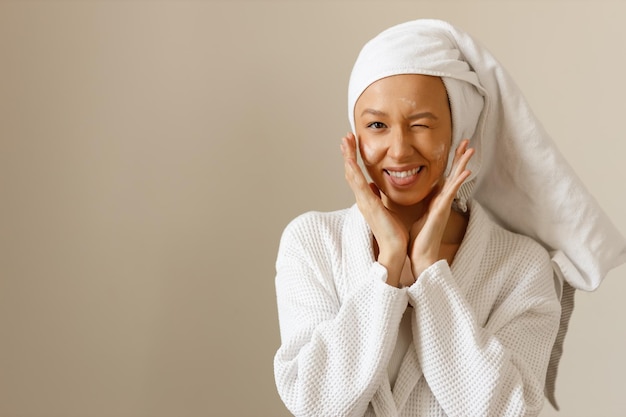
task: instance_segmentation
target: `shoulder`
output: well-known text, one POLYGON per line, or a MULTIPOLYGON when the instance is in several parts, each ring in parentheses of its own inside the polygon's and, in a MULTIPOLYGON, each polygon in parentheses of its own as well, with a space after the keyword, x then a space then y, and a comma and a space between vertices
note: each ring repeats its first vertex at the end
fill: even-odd
POLYGON ((481 262, 480 270, 483 275, 490 277, 482 284, 499 287, 500 296, 506 296, 514 293, 554 295, 555 285, 551 258, 547 249, 530 237, 512 231, 497 223, 483 210, 479 209, 485 217, 485 224, 486 239, 481 262))
POLYGON ((530 267, 534 266, 541 267, 550 266, 551 262, 548 250, 532 238, 509 230, 499 225, 495 224, 492 230, 492 242, 493 246, 500 250, 519 262, 525 263, 530 267))
POLYGON ((535 240, 529 236, 523 235, 508 229, 494 220, 480 205, 474 203, 472 212, 470 216, 474 215, 482 218, 481 221, 483 228, 488 230, 488 252, 496 259, 505 264, 516 269, 551 271, 551 259, 548 250, 535 240))
POLYGON ((289 237, 301 239, 322 237, 326 235, 332 235, 340 233, 350 209, 346 208, 341 210, 327 212, 315 211, 306 212, 297 216, 288 223, 283 232, 283 239, 289 237))
POLYGON ((282 234, 280 244, 281 251, 291 249, 305 252, 310 254, 316 252, 326 252, 334 246, 340 244, 342 233, 344 226, 351 214, 352 208, 348 208, 340 210, 327 212, 311 211, 302 214, 296 217, 287 224, 282 234))
POLYGON ((304 213, 291 220, 285 228, 281 237, 276 261, 277 277, 282 276, 282 282, 289 276, 293 276, 293 270, 299 271, 295 274, 302 276, 316 277, 331 288, 333 273, 341 262, 343 230, 351 215, 351 209, 344 209, 335 211, 327 212, 312 211, 304 213))

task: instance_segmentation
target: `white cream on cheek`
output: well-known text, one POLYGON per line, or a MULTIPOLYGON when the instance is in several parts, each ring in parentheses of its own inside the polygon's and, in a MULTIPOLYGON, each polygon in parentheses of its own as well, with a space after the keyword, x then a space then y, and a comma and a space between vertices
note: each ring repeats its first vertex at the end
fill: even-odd
POLYGON ((446 163, 446 159, 448 148, 444 142, 438 144, 436 148, 433 151, 433 157, 435 160, 438 166, 442 166, 446 163))
POLYGON ((359 146, 361 157, 363 161, 366 166, 371 166, 377 162, 377 155, 381 152, 374 146, 368 145, 367 141, 363 141, 359 141, 359 146))
POLYGON ((431 188, 433 188, 440 182, 441 178, 445 173, 445 169, 447 164, 448 152, 448 148, 445 143, 441 142, 433 151, 433 158, 434 164, 433 168, 441 172, 441 175, 434 179, 433 183, 431 184, 431 188))

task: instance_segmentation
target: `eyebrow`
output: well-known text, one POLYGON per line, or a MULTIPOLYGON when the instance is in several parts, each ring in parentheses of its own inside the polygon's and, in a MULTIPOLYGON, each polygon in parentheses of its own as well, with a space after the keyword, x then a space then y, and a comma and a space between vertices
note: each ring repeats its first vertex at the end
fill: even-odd
MULTIPOLYGON (((421 112, 413 114, 408 117, 409 120, 415 120, 424 118, 428 118, 434 120, 438 120, 438 117, 431 112, 425 111, 427 112, 421 112)), ((388 116, 385 112, 379 110, 367 108, 361 113, 361 117, 366 114, 370 114, 376 116, 388 116)))

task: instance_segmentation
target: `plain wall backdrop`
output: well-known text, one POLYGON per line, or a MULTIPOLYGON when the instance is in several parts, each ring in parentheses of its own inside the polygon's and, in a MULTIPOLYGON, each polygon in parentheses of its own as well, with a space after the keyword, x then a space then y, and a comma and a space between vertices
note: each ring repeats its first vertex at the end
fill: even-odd
MULTIPOLYGON (((624 185, 626 143, 624 132, 626 5, 623 1, 452 1, 0 1, 0 417, 288 416, 275 390, 272 363, 279 339, 274 289, 274 262, 282 228, 295 216, 307 210, 333 210, 350 206, 354 200, 344 180, 338 140, 348 129, 346 94, 350 69, 362 44, 390 25, 428 16, 448 20, 478 37, 509 70, 566 157, 621 231, 626 232, 624 185)), ((626 267, 614 269, 596 293, 579 293, 556 388, 562 411, 558 414, 547 404, 541 416, 619 416, 625 414, 626 332, 623 323, 626 267)))

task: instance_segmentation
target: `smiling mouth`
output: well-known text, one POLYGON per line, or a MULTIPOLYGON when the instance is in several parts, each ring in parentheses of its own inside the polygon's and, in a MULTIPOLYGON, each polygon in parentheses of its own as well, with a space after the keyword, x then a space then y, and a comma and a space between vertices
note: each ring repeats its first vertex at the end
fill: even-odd
POLYGON ((410 177, 417 174, 418 173, 422 170, 423 166, 420 166, 420 167, 405 171, 396 171, 384 170, 386 173, 395 178, 401 178, 399 179, 410 177))

